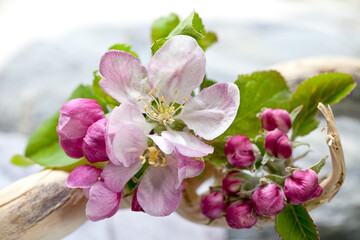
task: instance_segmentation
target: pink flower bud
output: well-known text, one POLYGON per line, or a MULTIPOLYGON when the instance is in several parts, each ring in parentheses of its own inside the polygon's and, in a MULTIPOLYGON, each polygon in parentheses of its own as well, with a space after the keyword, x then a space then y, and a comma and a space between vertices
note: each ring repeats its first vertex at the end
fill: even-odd
POLYGON ((226 174, 226 175, 223 179, 222 184, 222 188, 225 193, 229 195, 235 195, 240 191, 242 186, 245 182, 244 180, 240 179, 240 177, 241 173, 237 171, 233 171, 226 174))
POLYGON ((277 184, 267 184, 256 189, 252 196, 252 200, 253 206, 256 212, 259 214, 267 216, 274 216, 278 214, 285 206, 285 200, 283 195, 281 191, 276 185, 277 184))
POLYGON ((247 167, 251 165, 255 159, 255 157, 253 151, 252 145, 248 137, 244 135, 237 135, 228 139, 225 145, 225 154, 230 164, 231 164, 238 167, 247 167))
POLYGON ((85 157, 89 162, 93 163, 103 161, 107 161, 108 157, 106 153, 105 136, 107 119, 105 118, 99 120, 94 123, 89 127, 85 136, 83 140, 82 149, 83 152, 85 157))
POLYGON ((287 133, 291 127, 291 121, 289 113, 285 110, 281 109, 266 109, 261 115, 261 119, 262 125, 265 130, 271 131, 277 128, 282 131, 282 132, 287 133))
POLYGON ((290 140, 287 136, 286 134, 279 130, 273 130, 275 131, 268 132, 265 139, 265 149, 267 153, 276 157, 276 158, 285 159, 291 157, 292 153, 292 144, 290 140))
POLYGON ((137 199, 137 192, 138 188, 137 187, 134 193, 132 202, 131 206, 131 210, 134 211, 138 211, 138 212, 140 211, 145 212, 138 202, 137 199))
POLYGON ((251 228, 257 221, 257 216, 256 212, 253 212, 252 209, 251 202, 249 201, 244 202, 242 201, 238 201, 233 203, 227 208, 226 215, 226 220, 228 224, 231 228, 239 229, 246 228, 251 228))
POLYGON ((60 145, 67 155, 73 158, 80 158, 84 156, 82 149, 83 138, 84 138, 88 129, 92 124, 100 119, 105 118, 105 115, 100 105, 96 101, 92 99, 87 99, 80 98, 76 99, 73 99, 65 103, 62 107, 60 111, 59 123, 56 130, 59 137, 59 141, 60 145))
POLYGON ((213 192, 211 193, 206 195, 201 198, 200 209, 201 207, 201 212, 207 217, 212 219, 221 218, 226 206, 225 199, 225 198, 222 192, 213 192))
POLYGON ((322 188, 318 185, 318 177, 316 173, 310 169, 304 170, 306 171, 301 170, 297 170, 293 172, 292 176, 285 179, 284 189, 284 193, 287 198, 291 204, 296 205, 301 204, 313 198, 316 198, 320 196, 322 192, 322 188))

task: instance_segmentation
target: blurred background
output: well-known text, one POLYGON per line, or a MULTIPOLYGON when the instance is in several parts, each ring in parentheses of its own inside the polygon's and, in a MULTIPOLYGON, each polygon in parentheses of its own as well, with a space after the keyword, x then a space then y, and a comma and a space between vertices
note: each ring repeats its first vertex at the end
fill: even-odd
MULTIPOLYGON (((175 12, 183 19, 194 10, 199 13, 207 30, 216 31, 219 41, 207 50, 207 73, 210 78, 219 81, 234 81, 240 73, 250 73, 285 61, 314 56, 343 56, 360 58, 360 1, 354 0, 287 0, 221 1, 126 1, 104 0, 100 1, 82 0, 0 0, 0 189, 14 181, 41 169, 38 165, 25 168, 13 167, 9 162, 12 154, 23 153, 28 137, 40 123, 59 109, 74 88, 81 83, 89 85, 92 81, 92 72, 98 68, 99 60, 108 47, 116 43, 130 44, 146 66, 150 58, 150 26, 155 19, 175 12)), ((165 218, 154 218, 141 213, 134 213, 124 210, 117 213, 113 218, 96 223, 88 222, 64 239, 170 239, 279 239, 273 227, 267 227, 262 231, 252 230, 228 230, 197 225, 183 219, 175 214, 165 218)), ((344 187, 332 202, 312 212, 311 215, 318 227, 322 239, 356 239, 360 234, 360 193, 356 191, 360 177, 358 137, 360 130, 360 119, 343 116, 336 116, 337 122, 342 139, 348 171, 344 187)), ((324 140, 325 134, 318 129, 303 140, 311 143, 312 152, 309 156, 309 163, 316 162, 328 153, 324 140)), ((360 107, 353 107, 346 110, 359 113, 360 107)), ((330 167, 328 163, 323 173, 330 172, 330 167)), ((323 120, 319 126, 326 126, 323 120)))

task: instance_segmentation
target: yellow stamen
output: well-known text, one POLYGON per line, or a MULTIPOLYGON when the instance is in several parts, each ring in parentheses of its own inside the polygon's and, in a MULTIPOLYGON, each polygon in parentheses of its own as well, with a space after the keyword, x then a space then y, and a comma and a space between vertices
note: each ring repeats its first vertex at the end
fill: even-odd
POLYGON ((189 100, 185 97, 183 97, 184 102, 185 101, 187 101, 189 100))
POLYGON ((150 90, 149 95, 151 95, 155 92, 153 91, 151 91, 150 90))
POLYGON ((139 99, 136 101, 140 102, 141 100, 141 98, 137 98, 139 99))
POLYGON ((176 95, 178 93, 178 89, 176 89, 175 92, 176 95))
POLYGON ((156 87, 154 90, 156 94, 158 90, 158 89, 156 87))

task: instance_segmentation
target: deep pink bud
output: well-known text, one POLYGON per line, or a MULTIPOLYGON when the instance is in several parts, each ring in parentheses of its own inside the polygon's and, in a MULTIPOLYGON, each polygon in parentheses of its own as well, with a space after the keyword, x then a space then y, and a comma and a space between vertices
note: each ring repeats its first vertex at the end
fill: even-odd
POLYGON ((137 192, 138 188, 137 187, 134 193, 132 202, 131 206, 131 210, 134 211, 140 211, 145 212, 138 202, 137 199, 137 192))
POLYGON ((253 151, 252 145, 248 137, 244 135, 237 135, 228 139, 225 145, 225 154, 230 164, 231 164, 238 167, 247 167, 251 165, 255 159, 255 157, 253 151))
POLYGON ((276 157, 276 158, 285 159, 291 157, 292 153, 292 144, 290 140, 287 136, 286 134, 279 130, 273 130, 275 131, 268 132, 265 139, 265 149, 267 153, 276 157))
POLYGON ((84 138, 88 129, 92 124, 100 119, 105 118, 105 115, 100 105, 96 101, 92 99, 87 99, 79 98, 77 99, 73 99, 65 103, 62 107, 60 111, 59 123, 56 130, 59 137, 59 141, 60 145, 67 155, 73 158, 80 158, 84 156, 82 149, 83 138, 84 138))
POLYGON ((244 201, 238 201, 233 203, 227 208, 226 213, 226 220, 228 224, 231 228, 239 229, 246 228, 251 228, 257 221, 257 216, 256 212, 252 211, 252 205, 250 201, 242 202, 244 201))
POLYGON ((245 182, 244 180, 240 179, 241 173, 237 171, 234 171, 227 173, 222 182, 222 188, 225 193, 229 195, 235 195, 240 191, 242 186, 245 182))
POLYGON ((212 219, 221 218, 226 206, 225 199, 225 198, 222 192, 213 192, 211 193, 206 195, 201 198, 200 209, 201 207, 201 212, 207 217, 212 219))
POLYGON ((104 118, 99 120, 94 123, 89 127, 85 136, 83 140, 82 149, 85 157, 89 162, 93 163, 103 161, 107 161, 108 159, 106 152, 105 136, 107 119, 105 118, 104 118))
POLYGON ((267 184, 256 189, 252 196, 252 199, 253 207, 257 213, 262 215, 269 216, 274 216, 278 214, 285 206, 285 200, 283 195, 281 191, 276 185, 277 184, 267 184))
POLYGON ((282 131, 282 132, 287 133, 291 127, 291 119, 289 114, 286 110, 280 109, 266 109, 261 115, 261 120, 263 128, 269 131, 271 131, 277 128, 282 131))
POLYGON ((288 200, 294 205, 301 204, 313 198, 316 198, 320 196, 322 192, 322 188, 318 185, 318 175, 311 169, 304 170, 306 171, 301 170, 297 170, 293 172, 292 176, 285 179, 284 189, 284 193, 288 200))

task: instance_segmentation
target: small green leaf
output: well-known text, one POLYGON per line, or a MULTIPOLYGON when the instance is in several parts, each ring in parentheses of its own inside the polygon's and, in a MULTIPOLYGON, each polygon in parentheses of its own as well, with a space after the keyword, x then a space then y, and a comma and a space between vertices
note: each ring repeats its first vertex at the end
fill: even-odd
POLYGON ((268 163, 270 160, 270 162, 275 160, 275 157, 271 155, 270 155, 267 153, 265 153, 261 162, 262 165, 264 165, 268 163))
POLYGON ((210 32, 206 32, 203 24, 201 19, 197 13, 194 10, 188 17, 179 23, 177 25, 167 36, 160 38, 156 39, 151 48, 153 54, 155 54, 168 39, 177 35, 187 35, 193 37, 198 43, 201 48, 205 50, 217 41, 216 33, 210 32))
POLYGON ((276 225, 275 227, 280 236, 285 240, 315 240, 319 239, 319 236, 316 227, 313 222, 306 209, 301 205, 294 205, 290 204, 278 214, 276 218, 276 225))
POLYGON ((204 26, 201 19, 198 14, 194 11, 189 15, 189 16, 178 24, 170 33, 167 37, 170 38, 177 35, 187 35, 192 37, 196 39, 197 40, 204 37, 206 33, 204 26))
POLYGON ((208 160, 217 165, 222 165, 228 163, 228 161, 224 151, 224 148, 226 141, 225 139, 221 140, 215 140, 211 141, 210 145, 214 147, 214 152, 211 154, 203 158, 209 159, 208 160))
POLYGON ((34 162, 30 159, 22 155, 17 154, 12 157, 11 162, 12 164, 17 166, 26 167, 34 164, 34 162))
POLYGON ((292 147, 293 149, 298 147, 301 146, 305 146, 310 147, 310 144, 305 142, 295 141, 292 142, 292 147))
POLYGON ((103 99, 109 106, 109 107, 113 108, 117 106, 119 106, 119 102, 118 102, 113 98, 105 93, 101 88, 99 83, 101 79, 102 79, 100 75, 98 75, 98 71, 95 71, 93 72, 94 78, 92 87, 95 94, 99 97, 103 99))
POLYGON ((131 50, 131 46, 130 45, 122 44, 116 44, 112 46, 108 49, 111 50, 119 50, 127 52, 133 55, 138 58, 139 58, 138 54, 135 52, 131 50))
MULTIPOLYGON (((40 165, 50 167, 56 167, 70 165, 80 160, 78 159, 74 159, 67 156, 61 148, 59 144, 59 139, 56 130, 60 113, 59 111, 52 116, 41 124, 30 137, 25 152, 25 156, 40 165)), ((68 100, 76 98, 85 98, 94 99, 98 101, 105 113, 108 113, 105 103, 95 95, 93 91, 91 86, 80 85, 73 93, 68 100)))
POLYGON ((215 82, 217 81, 211 80, 209 79, 205 76, 203 81, 200 86, 200 90, 204 89, 205 88, 209 87, 218 82, 215 82))
POLYGON ((313 77, 301 83, 292 96, 289 105, 290 112, 302 104, 303 108, 294 121, 292 125, 293 132, 292 139, 293 140, 298 136, 303 136, 308 134, 318 126, 319 122, 314 119, 318 111, 317 108, 318 103, 321 102, 325 105, 337 103, 347 95, 355 86, 353 77, 347 74, 339 73, 328 73, 313 77))
POLYGON ((266 175, 265 178, 270 180, 278 184, 279 185, 283 186, 286 178, 288 177, 285 176, 281 176, 273 174, 269 174, 271 175, 266 175))
POLYGON ((325 164, 326 162, 326 158, 327 160, 328 156, 326 156, 323 158, 318 162, 309 168, 318 174, 322 168, 325 164))
POLYGON ((231 126, 228 129, 220 138, 227 136, 233 136, 239 134, 247 135, 249 138, 253 138, 258 135, 261 128, 261 123, 260 119, 256 117, 256 114, 260 112, 262 108, 266 107, 271 108, 279 108, 286 109, 290 98, 290 92, 283 77, 277 71, 266 71, 264 72, 256 72, 250 75, 240 75, 235 82, 240 91, 240 106, 235 119, 231 126))
POLYGON ((173 13, 166 17, 162 17, 154 21, 154 22, 151 27, 151 33, 152 41, 154 42, 161 38, 166 38, 175 27, 180 23, 180 19, 179 18, 176 14, 173 13))

